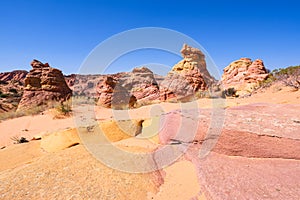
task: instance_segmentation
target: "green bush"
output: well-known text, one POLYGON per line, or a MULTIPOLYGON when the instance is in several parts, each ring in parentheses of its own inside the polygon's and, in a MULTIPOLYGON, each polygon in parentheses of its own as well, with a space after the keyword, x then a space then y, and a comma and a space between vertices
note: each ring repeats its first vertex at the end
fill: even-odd
POLYGON ((10 88, 9 91, 11 93, 17 94, 19 92, 14 88, 10 88))
POLYGON ((3 93, 1 93, 0 96, 0 98, 6 98, 10 95, 3 93))
POLYGON ((66 103, 61 103, 56 109, 61 113, 65 115, 69 114, 72 110, 71 107, 71 106, 68 102, 66 103))
POLYGON ((276 72, 274 73, 277 75, 292 75, 300 70, 300 66, 292 66, 282 69, 280 69, 276 72))
POLYGON ((259 83, 259 86, 262 87, 267 87, 271 85, 275 80, 276 82, 276 77, 272 74, 270 74, 267 79, 264 80, 259 83))

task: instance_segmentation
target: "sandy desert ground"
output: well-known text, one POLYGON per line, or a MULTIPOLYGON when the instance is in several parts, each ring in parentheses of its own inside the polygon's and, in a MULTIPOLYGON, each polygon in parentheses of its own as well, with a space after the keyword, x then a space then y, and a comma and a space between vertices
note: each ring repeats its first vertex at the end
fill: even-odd
MULTIPOLYGON (((123 120, 127 117, 131 119, 153 119, 144 124, 144 130, 148 126, 148 132, 136 137, 127 137, 122 140, 110 142, 116 147, 124 151, 135 153, 154 153, 167 146, 175 149, 182 154, 169 165, 155 171, 144 173, 127 173, 109 167, 97 160, 88 150, 82 141, 82 136, 78 136, 78 124, 74 118, 54 119, 50 111, 34 116, 26 116, 0 122, 0 131, 0 199, 158 199, 191 199, 195 200, 214 199, 291 199, 300 199, 300 91, 294 91, 289 87, 273 86, 265 91, 246 98, 227 99, 222 101, 213 99, 202 99, 189 104, 163 103, 130 110, 124 114, 101 107, 92 108, 97 122, 104 123, 113 119, 123 120), (221 120, 222 126, 219 135, 207 135, 210 129, 214 129, 215 116, 214 112, 223 116, 217 118, 221 120), (188 138, 183 135, 172 135, 173 132, 181 128, 187 133, 194 128, 190 125, 195 124, 195 119, 198 125, 193 139, 188 138), (24 137, 29 139, 41 137, 41 140, 33 140, 28 143, 16 144, 10 139, 15 136, 24 137), (157 124, 163 118, 166 124, 161 130, 157 124), (190 117, 195 115, 195 108, 199 111, 196 118, 190 117), (207 150, 201 155, 202 150, 207 150)), ((86 115, 86 107, 82 106, 73 110, 73 115, 86 115)), ((116 127, 107 128, 108 135, 118 134, 116 127)))

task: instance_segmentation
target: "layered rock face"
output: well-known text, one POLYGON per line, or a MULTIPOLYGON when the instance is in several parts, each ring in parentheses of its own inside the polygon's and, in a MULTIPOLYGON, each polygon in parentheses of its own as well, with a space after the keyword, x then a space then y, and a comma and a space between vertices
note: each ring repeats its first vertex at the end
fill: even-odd
POLYGON ((29 109, 27 108, 39 106, 46 105, 51 101, 61 102, 66 100, 70 98, 72 94, 71 89, 67 85, 65 81, 64 77, 61 71, 57 69, 50 67, 48 63, 44 64, 37 60, 33 60, 31 64, 33 69, 28 73, 24 81, 25 82, 25 86, 23 95, 18 107, 18 110, 29 109))
POLYGON ((241 59, 233 62, 228 66, 224 69, 224 73, 221 81, 224 89, 233 88, 236 90, 238 95, 246 95, 250 93, 258 86, 259 82, 265 80, 268 76, 268 72, 266 68, 265 68, 262 60, 256 60, 252 62, 251 59, 247 58, 241 58, 241 59))
POLYGON ((107 77, 97 86, 97 92, 99 96, 98 104, 107 107, 114 107, 111 105, 119 103, 118 101, 123 99, 122 104, 125 103, 132 105, 134 101, 142 105, 150 103, 154 101, 162 100, 163 101, 171 99, 182 101, 189 101, 194 99, 195 92, 207 90, 209 86, 216 81, 209 73, 206 67, 205 56, 199 49, 193 48, 185 44, 181 51, 183 58, 183 60, 176 64, 168 74, 167 77, 163 78, 153 74, 153 72, 146 67, 136 68, 131 73, 124 73, 107 77))
POLYGON ((11 82, 11 81, 24 83, 24 80, 26 76, 28 73, 27 71, 23 70, 14 70, 16 71, 8 72, 0 73, 0 80, 2 83, 5 82, 11 82))
POLYGON ((158 84, 155 79, 154 75, 152 71, 145 67, 140 67, 142 68, 134 68, 132 72, 124 75, 120 77, 119 82, 120 85, 128 90, 132 96, 136 97, 137 101, 150 101, 154 100, 159 99, 159 89, 158 84))
POLYGON ((103 81, 99 83, 97 89, 97 93, 99 94, 98 105, 100 105, 104 107, 111 108, 112 101, 112 97, 114 92, 114 89, 117 83, 117 79, 112 76, 106 76, 103 81))
POLYGON ((99 83, 103 81, 105 77, 105 75, 88 75, 70 74, 72 75, 65 76, 66 83, 73 92, 73 95, 80 95, 88 97, 93 98, 97 97, 96 89, 95 89, 99 83))
POLYGON ((161 82, 160 87, 160 100, 166 100, 171 98, 175 98, 179 100, 192 97, 197 91, 202 90, 207 90, 208 86, 214 81, 214 79, 207 70, 206 66, 205 57, 203 53, 198 49, 189 46, 185 44, 182 48, 181 53, 184 59, 175 65, 172 70, 168 73, 167 77, 161 82))
POLYGON ((16 70, 16 71, 0 73, 0 113, 2 113, 16 110, 19 103, 21 99, 21 97, 23 93, 24 84, 24 80, 28 72, 23 70, 16 70))
POLYGON ((105 77, 103 81, 99 84, 97 90, 99 97, 98 104, 105 107, 110 107, 118 109, 129 107, 133 107, 135 103, 140 102, 146 102, 155 100, 159 98, 159 90, 157 82, 156 82, 152 71, 145 67, 135 68, 132 72, 128 73, 123 73, 109 76, 105 77))

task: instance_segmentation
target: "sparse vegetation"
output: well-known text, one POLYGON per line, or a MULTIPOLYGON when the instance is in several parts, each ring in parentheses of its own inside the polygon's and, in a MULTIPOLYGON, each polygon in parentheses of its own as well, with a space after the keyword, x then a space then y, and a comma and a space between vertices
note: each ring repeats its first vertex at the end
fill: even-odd
POLYGON ((262 81, 259 83, 259 87, 264 87, 262 88, 269 87, 272 85, 272 84, 276 79, 274 75, 272 74, 270 74, 266 80, 262 81))
POLYGON ((270 74, 268 78, 260 83, 260 86, 263 87, 268 87, 272 85, 275 81, 282 82, 284 85, 292 87, 296 89, 297 91, 300 87, 300 66, 291 66, 283 69, 281 68, 273 70, 270 74))
POLYGON ((0 98, 5 98, 9 97, 9 95, 5 93, 1 93, 0 96, 0 98))
POLYGON ((8 82, 1 80, 0 81, 0 85, 8 85, 8 82))
POLYGON ((38 106, 34 107, 30 109, 18 111, 14 110, 12 110, 8 112, 2 113, 0 115, 0 121, 10 119, 16 118, 24 116, 35 115, 40 113, 45 110, 45 108, 41 106, 38 106))
POLYGON ((195 95, 196 99, 205 98, 210 98, 211 96, 209 91, 204 91, 200 90, 196 92, 195 95))
POLYGON ((239 96, 235 93, 238 92, 234 89, 236 88, 227 88, 229 89, 225 89, 223 92, 226 97, 237 97, 239 96))
POLYGON ((19 92, 14 88, 10 88, 9 91, 10 93, 17 94, 19 92))
POLYGON ((10 138, 12 139, 11 140, 15 141, 14 142, 14 144, 28 143, 29 142, 25 137, 21 137, 15 136, 10 138))
POLYGON ((69 114, 72 110, 71 107, 71 105, 67 102, 68 103, 64 103, 62 102, 58 108, 57 106, 58 111, 59 111, 65 115, 69 114))
POLYGON ((54 110, 53 114, 55 119, 61 119, 67 117, 69 117, 71 115, 72 109, 71 100, 67 100, 69 101, 62 102, 53 106, 54 107, 53 112, 54 110))

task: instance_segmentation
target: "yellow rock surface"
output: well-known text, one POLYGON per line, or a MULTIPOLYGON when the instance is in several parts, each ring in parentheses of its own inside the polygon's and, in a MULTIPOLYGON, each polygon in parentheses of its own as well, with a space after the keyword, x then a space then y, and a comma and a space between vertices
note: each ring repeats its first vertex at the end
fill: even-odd
POLYGON ((47 135, 43 136, 41 142, 41 148, 48 152, 56 152, 73 146, 80 143, 81 142, 77 132, 77 129, 75 128, 71 129, 70 129, 63 131, 57 132, 47 135))
POLYGON ((133 137, 141 133, 142 129, 142 124, 143 120, 124 120, 116 121, 112 120, 110 121, 100 122, 99 125, 104 135, 106 136, 108 140, 112 142, 116 142, 122 140, 132 137, 133 137))

